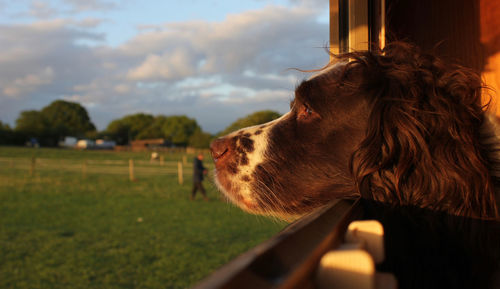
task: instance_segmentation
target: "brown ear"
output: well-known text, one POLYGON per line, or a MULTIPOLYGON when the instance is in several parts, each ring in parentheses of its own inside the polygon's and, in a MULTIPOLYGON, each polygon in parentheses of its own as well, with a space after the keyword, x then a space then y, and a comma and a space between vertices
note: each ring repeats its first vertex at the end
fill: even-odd
POLYGON ((481 82, 479 76, 470 70, 462 67, 446 65, 434 56, 422 54, 416 49, 406 44, 395 43, 387 47, 384 54, 374 54, 366 53, 357 60, 364 71, 361 86, 362 91, 371 97, 372 106, 366 138, 353 156, 352 167, 359 191, 363 196, 383 201, 404 205, 414 205, 448 211, 456 214, 480 217, 494 217, 497 213, 492 184, 490 179, 486 150, 481 146, 479 132, 484 116, 483 108, 480 103, 481 82))

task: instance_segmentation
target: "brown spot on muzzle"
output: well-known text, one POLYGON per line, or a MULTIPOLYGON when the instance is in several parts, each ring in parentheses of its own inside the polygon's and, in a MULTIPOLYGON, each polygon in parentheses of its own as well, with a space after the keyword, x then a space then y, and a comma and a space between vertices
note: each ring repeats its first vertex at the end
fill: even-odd
POLYGON ((233 162, 232 162, 227 165, 228 172, 234 175, 238 173, 239 172, 237 163, 233 162))
POLYGON ((240 157, 240 164, 243 165, 247 165, 249 162, 249 160, 246 154, 242 154, 240 157))
POLYGON ((251 139, 247 137, 242 137, 240 140, 240 144, 244 149, 247 152, 252 152, 254 149, 254 141, 251 139))

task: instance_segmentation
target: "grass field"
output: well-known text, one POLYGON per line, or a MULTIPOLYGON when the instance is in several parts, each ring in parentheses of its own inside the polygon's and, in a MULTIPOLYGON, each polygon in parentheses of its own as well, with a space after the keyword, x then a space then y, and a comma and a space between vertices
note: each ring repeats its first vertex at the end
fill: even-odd
MULTIPOLYGON (((54 166, 35 170, 31 176, 27 166, 16 164, 26 162, 34 156, 38 158, 79 162, 83 160, 127 160, 149 161, 149 153, 86 151, 0 147, 0 158, 9 159, 9 163, 0 163, 0 288, 186 288, 194 284, 228 261, 281 230, 287 224, 261 217, 249 215, 222 200, 210 180, 205 182, 210 200, 188 200, 191 187, 190 177, 186 178, 184 185, 178 185, 176 174, 138 174, 136 182, 129 181, 127 174, 92 173, 92 168, 83 176, 80 170, 67 170, 62 166, 54 166)), ((178 161, 183 157, 178 154, 165 154, 165 161, 178 161)))

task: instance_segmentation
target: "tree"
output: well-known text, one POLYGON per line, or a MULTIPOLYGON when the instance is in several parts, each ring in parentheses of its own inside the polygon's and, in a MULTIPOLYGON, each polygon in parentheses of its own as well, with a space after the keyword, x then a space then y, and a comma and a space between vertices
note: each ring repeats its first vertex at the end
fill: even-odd
POLYGON ((154 118, 150 124, 150 125, 143 129, 137 134, 136 138, 139 139, 150 139, 161 138, 165 138, 165 134, 163 132, 163 128, 166 124, 168 121, 168 117, 161 115, 159 115, 154 118))
POLYGON ((91 121, 85 108, 78 103, 65 101, 61 100, 57 100, 45 107, 40 111, 34 110, 22 111, 16 122, 16 126, 15 131, 23 135, 25 139, 35 137, 44 145, 54 146, 66 136, 83 137, 93 133, 97 130, 91 121))
POLYGON ((274 111, 268 110, 259 111, 246 116, 237 120, 217 135, 225 135, 232 132, 240 129, 245 127, 257 125, 265 123, 271 121, 280 117, 280 114, 274 111))
MULTIPOLYGON (((162 138, 178 146, 187 146, 190 142, 192 136, 196 133, 201 134, 201 129, 195 120, 182 115, 180 116, 167 116, 161 115, 154 117, 148 114, 138 113, 139 114, 129 115, 117 120, 112 121, 107 128, 107 134, 119 144, 124 145, 132 140, 143 139, 162 138)), ((202 134, 197 137, 207 137, 202 134)))
MULTIPOLYGON (((113 139, 117 142, 117 144, 123 145, 127 144, 132 140, 136 139, 141 133, 147 130, 151 126, 155 119, 152 115, 141 113, 136 113, 138 114, 128 115, 120 119, 115 120, 110 123, 107 128, 106 131, 110 136, 113 139)), ((150 138, 145 136, 142 139, 150 138)))
POLYGON ((26 110, 21 112, 19 116, 16 120, 16 127, 14 131, 17 133, 22 140, 22 142, 26 142, 28 140, 33 138, 37 139, 40 144, 45 145, 56 145, 46 136, 48 135, 49 125, 46 118, 42 114, 39 110, 26 110))
POLYGON ((211 134, 203 132, 199 127, 191 136, 189 140, 189 145, 190 147, 199 148, 209 148, 210 144, 211 140, 212 142, 213 137, 211 134))
POLYGON ((188 118, 187 116, 169 116, 164 124, 162 128, 162 132, 166 139, 170 141, 174 144, 178 146, 187 146, 190 138, 196 130, 200 128, 195 119, 188 118))
POLYGON ((48 125, 47 136, 56 144, 66 136, 84 137, 87 133, 95 131, 96 129, 94 125, 91 121, 85 108, 78 103, 61 100, 57 100, 42 109, 41 113, 47 122, 48 125))
POLYGON ((15 144, 16 144, 18 138, 17 137, 14 131, 12 130, 8 124, 4 124, 4 123, 0 121, 0 145, 15 144))
POLYGON ((22 135, 25 140, 31 138, 36 138, 40 141, 45 138, 48 128, 48 123, 46 119, 40 111, 34 110, 29 110, 27 111, 22 111, 19 117, 17 118, 16 123, 15 131, 22 135))

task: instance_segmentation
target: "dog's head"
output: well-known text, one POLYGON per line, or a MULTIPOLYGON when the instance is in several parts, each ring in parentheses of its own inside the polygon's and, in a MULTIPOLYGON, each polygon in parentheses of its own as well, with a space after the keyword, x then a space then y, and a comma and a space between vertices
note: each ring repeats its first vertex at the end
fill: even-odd
POLYGON ((213 142, 211 148, 216 167, 216 181, 219 187, 230 200, 249 212, 274 215, 283 218, 292 218, 306 213, 335 199, 360 196, 401 205, 412 205, 448 211, 458 214, 483 217, 497 216, 488 158, 489 149, 482 145, 480 131, 485 116, 480 100, 481 81, 475 73, 461 67, 447 66, 434 56, 423 54, 410 45, 399 43, 389 46, 382 52, 367 52, 351 53, 340 56, 340 61, 308 80, 304 81, 297 87, 290 111, 277 120, 261 125, 242 129, 213 142))

